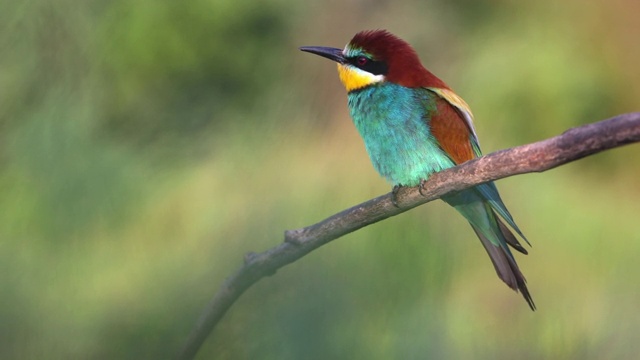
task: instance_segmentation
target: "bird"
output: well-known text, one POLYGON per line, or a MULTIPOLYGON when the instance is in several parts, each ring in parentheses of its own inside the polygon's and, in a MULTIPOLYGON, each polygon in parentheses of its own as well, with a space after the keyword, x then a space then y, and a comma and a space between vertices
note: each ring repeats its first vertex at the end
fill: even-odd
MULTIPOLYGON (((423 186, 425 181, 432 174, 458 165, 482 155, 473 122, 473 116, 468 104, 444 82, 423 66, 416 51, 405 41, 385 29, 359 31, 343 49, 321 46, 303 46, 298 49, 335 61, 337 65, 339 77, 347 92, 349 112, 354 124, 362 138, 371 162, 378 173, 393 185, 393 195, 401 187, 423 186)), ((505 205, 494 183, 489 182, 458 192, 445 195, 442 199, 460 213, 470 224, 489 256, 499 278, 511 288, 522 295, 532 310, 537 309, 527 287, 526 280, 517 264, 509 246, 523 254, 529 254, 512 231, 530 245, 505 205)))

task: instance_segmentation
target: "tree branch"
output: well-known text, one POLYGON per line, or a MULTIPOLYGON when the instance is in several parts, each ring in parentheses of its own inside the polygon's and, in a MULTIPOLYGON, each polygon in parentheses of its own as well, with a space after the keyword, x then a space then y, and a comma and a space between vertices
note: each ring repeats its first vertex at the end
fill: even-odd
POLYGON ((483 183, 523 173, 542 172, 601 151, 640 141, 640 113, 629 113, 591 124, 571 129, 558 136, 538 142, 495 152, 432 175, 425 184, 426 189, 421 196, 417 188, 401 188, 396 196, 398 207, 392 204, 390 193, 355 206, 308 227, 285 231, 285 242, 260 254, 249 253, 245 256, 244 265, 234 274, 227 278, 203 312, 179 354, 177 359, 192 359, 208 335, 235 301, 252 285, 264 277, 272 275, 280 268, 295 261, 324 244, 366 226, 404 212, 417 206, 436 199, 450 192, 459 191, 483 183))

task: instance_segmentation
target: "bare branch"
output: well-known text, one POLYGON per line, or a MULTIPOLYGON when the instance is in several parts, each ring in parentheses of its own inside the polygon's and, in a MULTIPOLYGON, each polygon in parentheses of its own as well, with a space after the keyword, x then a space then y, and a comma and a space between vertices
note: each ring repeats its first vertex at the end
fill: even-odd
POLYGON ((542 172, 601 151, 640 141, 640 113, 629 113, 591 124, 571 129, 558 136, 538 142, 496 152, 467 162, 459 166, 432 175, 425 184, 426 189, 421 196, 417 188, 401 188, 396 197, 398 208, 391 203, 391 194, 387 194, 350 208, 311 226, 285 232, 285 242, 262 253, 250 253, 245 256, 244 265, 234 274, 227 278, 203 312, 177 359, 192 359, 206 338, 225 313, 244 291, 263 277, 272 275, 280 268, 297 260, 319 247, 346 234, 387 218, 404 212, 417 206, 436 199, 450 192, 462 190, 486 182, 524 173, 542 172))

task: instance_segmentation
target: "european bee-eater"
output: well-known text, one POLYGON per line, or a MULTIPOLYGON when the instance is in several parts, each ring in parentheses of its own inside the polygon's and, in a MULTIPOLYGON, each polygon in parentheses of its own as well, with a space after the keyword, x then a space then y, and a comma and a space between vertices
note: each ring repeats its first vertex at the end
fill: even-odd
MULTIPOLYGON (((406 42, 384 30, 358 32, 343 50, 329 47, 301 47, 300 50, 319 55, 337 62, 339 77, 347 91, 350 114, 356 127, 364 141, 366 149, 376 170, 396 187, 402 186, 417 186, 434 173, 457 165, 482 155, 473 123, 473 117, 468 105, 441 80, 423 67, 414 49, 406 42)), ((531 308, 535 311, 535 305, 527 288, 525 280, 507 244, 522 253, 528 254, 503 221, 528 243, 504 204, 493 181, 441 198, 466 218, 482 243, 492 261, 498 276, 511 288, 521 293, 531 308)))

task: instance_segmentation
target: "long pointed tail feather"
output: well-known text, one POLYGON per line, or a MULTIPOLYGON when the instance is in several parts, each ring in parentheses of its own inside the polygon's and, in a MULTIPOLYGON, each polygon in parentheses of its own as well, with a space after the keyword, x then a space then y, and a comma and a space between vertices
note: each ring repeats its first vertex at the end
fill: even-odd
POLYGON ((523 247, 509 227, 504 224, 503 219, 520 235, 521 233, 500 199, 499 195, 495 195, 493 200, 487 199, 482 191, 472 188, 472 189, 444 197, 443 200, 452 206, 467 219, 481 241, 491 260, 498 276, 510 287, 517 292, 521 293, 531 308, 535 311, 535 305, 527 287, 525 278, 519 268, 509 247, 527 255, 527 250, 523 247), (496 204, 502 211, 495 209, 496 204), (504 213, 508 216, 501 219, 504 213))
POLYGON ((497 222, 501 232, 504 237, 506 242, 513 248, 523 254, 527 255, 528 251, 522 246, 515 236, 499 218, 493 214, 497 222))
MULTIPOLYGON (((520 292, 532 310, 536 309, 535 304, 526 285, 526 280, 516 263, 511 254, 501 246, 496 246, 487 239, 472 223, 471 225, 487 252, 493 264, 497 274, 506 284, 514 290, 520 292)), ((515 239, 515 237, 498 219, 498 223, 501 224, 500 229, 505 239, 513 238, 518 247, 523 248, 515 239), (509 233, 508 237, 505 233, 509 233)), ((511 241, 506 242, 513 246, 511 241)), ((518 249, 515 245, 514 248, 518 249)))

